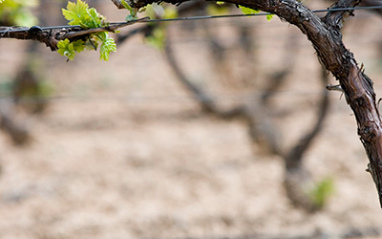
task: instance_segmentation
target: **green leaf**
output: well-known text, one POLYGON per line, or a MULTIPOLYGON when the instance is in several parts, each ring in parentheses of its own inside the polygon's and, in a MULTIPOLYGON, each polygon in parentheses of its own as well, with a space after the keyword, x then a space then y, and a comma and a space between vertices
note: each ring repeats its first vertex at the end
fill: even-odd
POLYGON ((137 19, 137 15, 138 9, 132 8, 125 0, 121 0, 120 3, 131 13, 127 16, 126 16, 125 20, 128 21, 134 20, 137 19))
POLYGON ((102 19, 106 19, 101 15, 93 8, 89 8, 88 4, 80 0, 77 0, 77 3, 68 2, 67 9, 62 9, 62 12, 65 18, 69 21, 69 25, 79 25, 83 28, 85 29, 92 28, 101 27, 102 23, 102 19))
POLYGON ((58 45, 57 43, 58 48, 57 52, 62 55, 67 57, 69 60, 73 60, 76 54, 76 52, 82 52, 85 48, 85 43, 83 40, 79 40, 72 42, 69 41, 69 39, 65 39, 58 42, 58 45))
POLYGON ((275 15, 271 14, 269 14, 266 16, 268 21, 270 21, 273 17, 275 15))
POLYGON ((88 16, 86 23, 89 28, 94 28, 101 27, 102 23, 102 19, 104 19, 104 17, 97 12, 96 9, 92 8, 91 8, 87 10, 88 16))
POLYGON ((111 52, 116 52, 116 44, 113 38, 111 38, 107 36, 107 37, 103 42, 100 48, 100 59, 106 61, 108 61, 111 52))
POLYGON ((164 49, 166 40, 166 33, 164 28, 162 27, 158 27, 154 29, 150 36, 146 37, 146 40, 145 38, 146 43, 156 48, 160 49, 164 49))
POLYGON ((130 6, 126 1, 122 0, 121 1, 120 3, 126 8, 126 9, 130 11, 131 14, 132 11, 132 7, 130 7, 130 6))
POLYGON ((174 18, 178 17, 178 11, 175 7, 171 6, 166 7, 164 9, 164 13, 163 18, 174 18))
POLYGON ((62 55, 67 57, 69 60, 73 60, 75 56, 76 53, 75 52, 73 44, 67 39, 57 42, 59 43, 57 44, 58 48, 57 52, 62 55))
POLYGON ((77 0, 77 4, 72 2, 68 2, 67 9, 62 9, 62 12, 65 18, 69 21, 69 25, 80 25, 81 21, 83 20, 84 16, 87 12, 88 6, 88 4, 80 0, 77 0))
POLYGON ((260 12, 259 10, 255 10, 250 8, 239 5, 239 7, 243 14, 248 14, 246 15, 251 14, 256 14, 260 12))
POLYGON ((170 5, 160 5, 156 3, 154 3, 147 5, 144 9, 144 10, 147 16, 151 19, 157 19, 174 18, 178 17, 178 12, 177 8, 170 5))
POLYGON ((320 207, 324 206, 328 200, 331 195, 333 194, 334 190, 334 182, 332 178, 326 178, 316 184, 312 190, 310 190, 309 194, 315 204, 316 205, 320 207))
POLYGON ((83 51, 85 48, 85 42, 82 40, 79 40, 72 42, 74 50, 79 53, 83 51))
POLYGON ((147 5, 145 8, 145 14, 151 19, 156 19, 158 18, 157 13, 158 12, 163 13, 164 11, 164 10, 163 6, 159 5, 155 3, 154 3, 147 5))

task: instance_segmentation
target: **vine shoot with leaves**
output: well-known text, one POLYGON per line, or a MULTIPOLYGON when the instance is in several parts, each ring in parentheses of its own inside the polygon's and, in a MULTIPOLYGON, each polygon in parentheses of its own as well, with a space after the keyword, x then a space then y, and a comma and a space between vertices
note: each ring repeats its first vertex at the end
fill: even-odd
MULTIPOLYGON (((58 42, 58 53, 68 58, 68 60, 73 60, 77 52, 81 52, 85 49, 97 49, 100 45, 100 60, 108 61, 111 52, 116 52, 116 45, 114 39, 109 36, 108 32, 91 33, 83 39, 80 39, 72 41, 68 39, 62 40, 58 42)), ((78 3, 68 2, 67 9, 63 9, 62 12, 65 18, 69 21, 68 25, 79 25, 82 29, 86 29, 107 27, 108 23, 106 22, 106 18, 97 12, 95 8, 89 8, 88 4, 81 0, 77 0, 78 3)))

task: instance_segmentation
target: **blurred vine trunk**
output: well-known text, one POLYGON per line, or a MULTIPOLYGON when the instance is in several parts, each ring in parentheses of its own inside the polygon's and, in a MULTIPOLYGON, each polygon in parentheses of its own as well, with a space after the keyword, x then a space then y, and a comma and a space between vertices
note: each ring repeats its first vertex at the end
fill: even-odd
POLYGON ((271 74, 266 81, 265 85, 261 86, 252 72, 256 69, 256 56, 252 50, 255 36, 240 24, 236 26, 240 36, 234 44, 234 48, 228 48, 217 36, 208 24, 203 27, 208 38, 206 43, 211 51, 210 58, 211 64, 218 79, 225 78, 221 84, 228 86, 236 91, 254 89, 253 96, 238 104, 234 104, 229 107, 225 106, 204 88, 191 80, 177 59, 170 36, 168 36, 165 51, 165 58, 179 81, 198 103, 204 112, 224 120, 240 120, 248 126, 250 137, 256 148, 263 154, 279 156, 284 162, 285 167, 284 182, 286 193, 293 205, 311 212, 320 209, 323 205, 318 205, 308 192, 317 184, 312 179, 308 170, 303 165, 304 154, 313 143, 316 137, 322 129, 323 123, 328 111, 329 105, 328 93, 325 87, 328 81, 328 75, 323 69, 320 77, 322 92, 318 104, 316 119, 307 131, 300 136, 296 143, 286 150, 281 138, 288 140, 286 135, 281 136, 277 126, 273 121, 272 116, 273 106, 270 102, 271 98, 277 94, 278 90, 285 82, 292 71, 297 61, 298 43, 293 33, 288 36, 284 50, 282 62, 285 63, 282 68, 271 74), (247 72, 237 71, 237 65, 231 64, 235 53, 237 58, 241 58, 241 65, 247 72), (263 94, 256 94, 259 90, 263 94), (290 57, 292 53, 295 57, 290 57))

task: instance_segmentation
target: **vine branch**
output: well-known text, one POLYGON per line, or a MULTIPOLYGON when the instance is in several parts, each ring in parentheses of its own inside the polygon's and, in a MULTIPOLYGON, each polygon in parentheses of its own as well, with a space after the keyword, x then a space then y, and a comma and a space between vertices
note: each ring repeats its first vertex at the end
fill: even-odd
POLYGON ((84 29, 79 26, 69 26, 47 27, 46 28, 37 26, 30 27, 0 27, 0 38, 12 38, 24 40, 36 40, 46 44, 52 51, 56 51, 58 49, 57 45, 60 40, 69 39, 84 39, 91 34, 101 32, 114 32, 118 29, 139 22, 144 22, 150 19, 147 17, 142 18, 125 22, 110 23, 108 26, 104 27, 94 28, 88 29, 84 29))

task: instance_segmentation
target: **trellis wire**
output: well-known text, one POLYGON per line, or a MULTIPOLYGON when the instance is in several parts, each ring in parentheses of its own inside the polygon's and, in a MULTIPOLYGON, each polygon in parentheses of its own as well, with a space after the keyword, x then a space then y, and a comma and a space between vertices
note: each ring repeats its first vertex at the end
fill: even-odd
MULTIPOLYGON (((144 21, 140 22, 142 23, 149 22, 156 22, 177 21, 198 20, 214 19, 221 18, 241 17, 245 17, 262 16, 272 15, 272 14, 265 12, 260 12, 262 13, 248 14, 235 14, 223 15, 203 16, 183 17, 176 18, 162 19, 152 19, 144 21)), ((330 12, 344 11, 365 10, 371 10, 382 9, 382 6, 366 6, 364 7, 355 7, 343 8, 323 9, 313 10, 311 11, 315 13, 330 12)))
MULTIPOLYGON (((137 22, 138 23, 147 23, 160 22, 179 21, 202 20, 215 19, 222 18, 226 18, 249 17, 253 17, 271 15, 270 13, 264 12, 260 12, 262 13, 248 14, 240 14, 218 15, 199 16, 185 17, 172 18, 162 19, 150 19, 137 22)), ((382 8, 381 4, 377 6, 354 7, 342 8, 337 8, 323 9, 313 10, 311 11, 315 13, 332 12, 343 11, 366 10, 373 10, 382 9, 382 8)), ((43 30, 47 30, 67 28, 80 27, 79 25, 63 25, 65 26, 60 26, 42 27, 41 29, 43 30)), ((8 29, 0 31, 0 33, 5 32, 15 31, 19 31, 17 28, 14 30, 10 29, 8 29)), ((111 24, 122 24, 127 22, 114 22, 111 24)))

